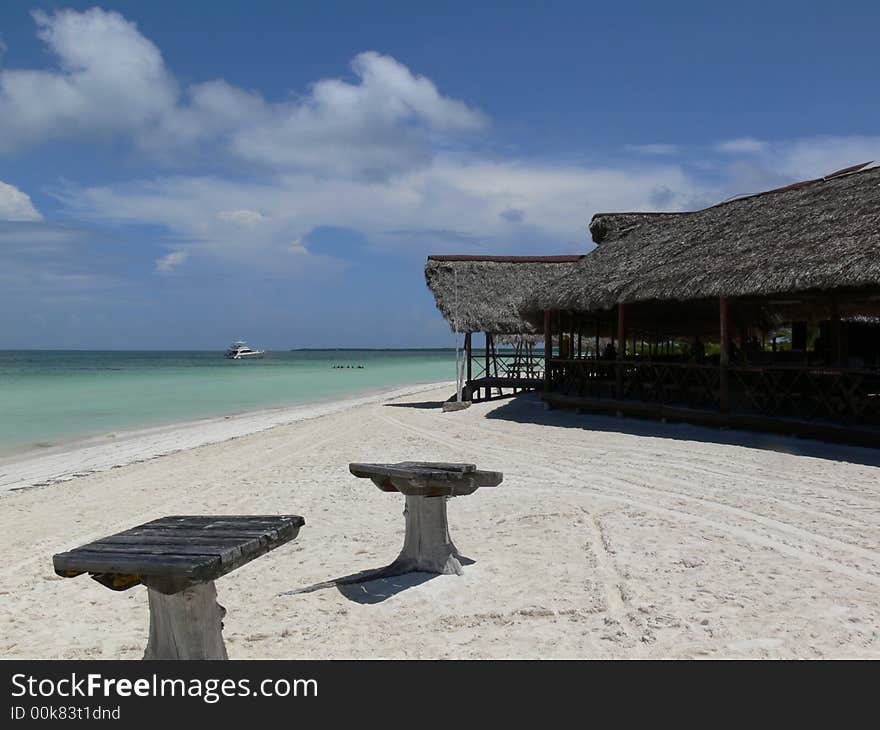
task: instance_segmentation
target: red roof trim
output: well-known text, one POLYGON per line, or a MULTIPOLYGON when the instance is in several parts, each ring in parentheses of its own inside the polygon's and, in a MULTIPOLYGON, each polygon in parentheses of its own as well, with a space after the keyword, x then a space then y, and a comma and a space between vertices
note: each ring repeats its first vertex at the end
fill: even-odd
POLYGON ((561 255, 539 256, 509 256, 501 255, 497 256, 487 255, 428 255, 428 261, 450 262, 461 261, 506 263, 574 263, 580 261, 585 255, 561 255))

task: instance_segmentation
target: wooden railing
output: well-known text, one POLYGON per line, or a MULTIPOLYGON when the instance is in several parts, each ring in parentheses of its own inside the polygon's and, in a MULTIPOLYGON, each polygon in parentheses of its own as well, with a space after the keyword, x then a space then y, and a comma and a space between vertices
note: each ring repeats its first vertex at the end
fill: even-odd
MULTIPOLYGON (((728 408, 732 412, 786 418, 828 421, 846 424, 880 425, 880 370, 784 365, 729 366, 726 370, 728 408)), ((717 411, 722 407, 723 369, 717 365, 631 360, 553 359, 550 364, 546 388, 549 392, 591 399, 612 399, 674 405, 717 411)))
POLYGON ((473 352, 471 359, 471 379, 477 379, 486 377, 493 378, 516 379, 529 379, 544 380, 544 360, 543 353, 527 353, 519 354, 503 352, 497 352, 489 357, 487 371, 485 354, 481 352, 473 352))

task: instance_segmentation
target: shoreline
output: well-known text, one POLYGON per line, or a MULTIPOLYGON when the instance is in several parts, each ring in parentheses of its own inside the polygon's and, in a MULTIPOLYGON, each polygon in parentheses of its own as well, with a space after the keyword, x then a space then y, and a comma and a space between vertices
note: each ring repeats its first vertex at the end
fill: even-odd
POLYGON ((316 418, 385 399, 406 396, 449 386, 454 388, 455 382, 450 380, 397 387, 373 389, 351 396, 205 418, 78 439, 60 443, 45 449, 32 449, 0 457, 0 493, 60 483, 79 477, 211 444, 227 441, 295 422, 316 418))

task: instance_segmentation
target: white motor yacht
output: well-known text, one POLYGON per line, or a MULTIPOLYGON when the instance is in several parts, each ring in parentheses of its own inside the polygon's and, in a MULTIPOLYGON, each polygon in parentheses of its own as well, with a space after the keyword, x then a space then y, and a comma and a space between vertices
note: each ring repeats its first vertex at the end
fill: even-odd
POLYGON ((262 358, 265 353, 265 350, 255 350, 251 348, 243 341, 235 341, 224 354, 226 358, 235 360, 244 359, 249 359, 262 358))

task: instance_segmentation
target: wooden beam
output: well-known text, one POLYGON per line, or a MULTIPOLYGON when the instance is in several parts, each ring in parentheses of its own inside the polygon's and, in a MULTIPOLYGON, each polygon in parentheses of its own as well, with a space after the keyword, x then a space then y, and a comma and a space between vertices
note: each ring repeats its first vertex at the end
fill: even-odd
POLYGON ((832 299, 831 308, 831 321, 830 326, 831 348, 831 353, 832 363, 839 366, 842 362, 841 331, 841 320, 838 302, 832 299))
POLYGON ((488 332, 484 332, 485 342, 484 369, 484 374, 486 378, 490 377, 490 352, 491 336, 488 332))
POLYGON ((619 345, 617 353, 616 378, 616 396, 618 400, 623 400, 623 383, 624 367, 623 362, 626 348, 625 325, 625 307, 623 303, 619 303, 617 309, 617 338, 619 345))
POLYGON ((720 349, 720 410, 726 413, 729 409, 729 380, 728 376, 729 358, 729 320, 728 301, 726 297, 720 297, 719 301, 720 349))
POLYGON ((544 370, 545 374, 545 386, 550 386, 550 362, 552 355, 552 329, 551 314, 550 310, 544 310, 544 350, 545 366, 544 370))
POLYGON ((465 345, 467 364, 467 380, 472 381, 472 332, 467 332, 465 336, 465 345))

